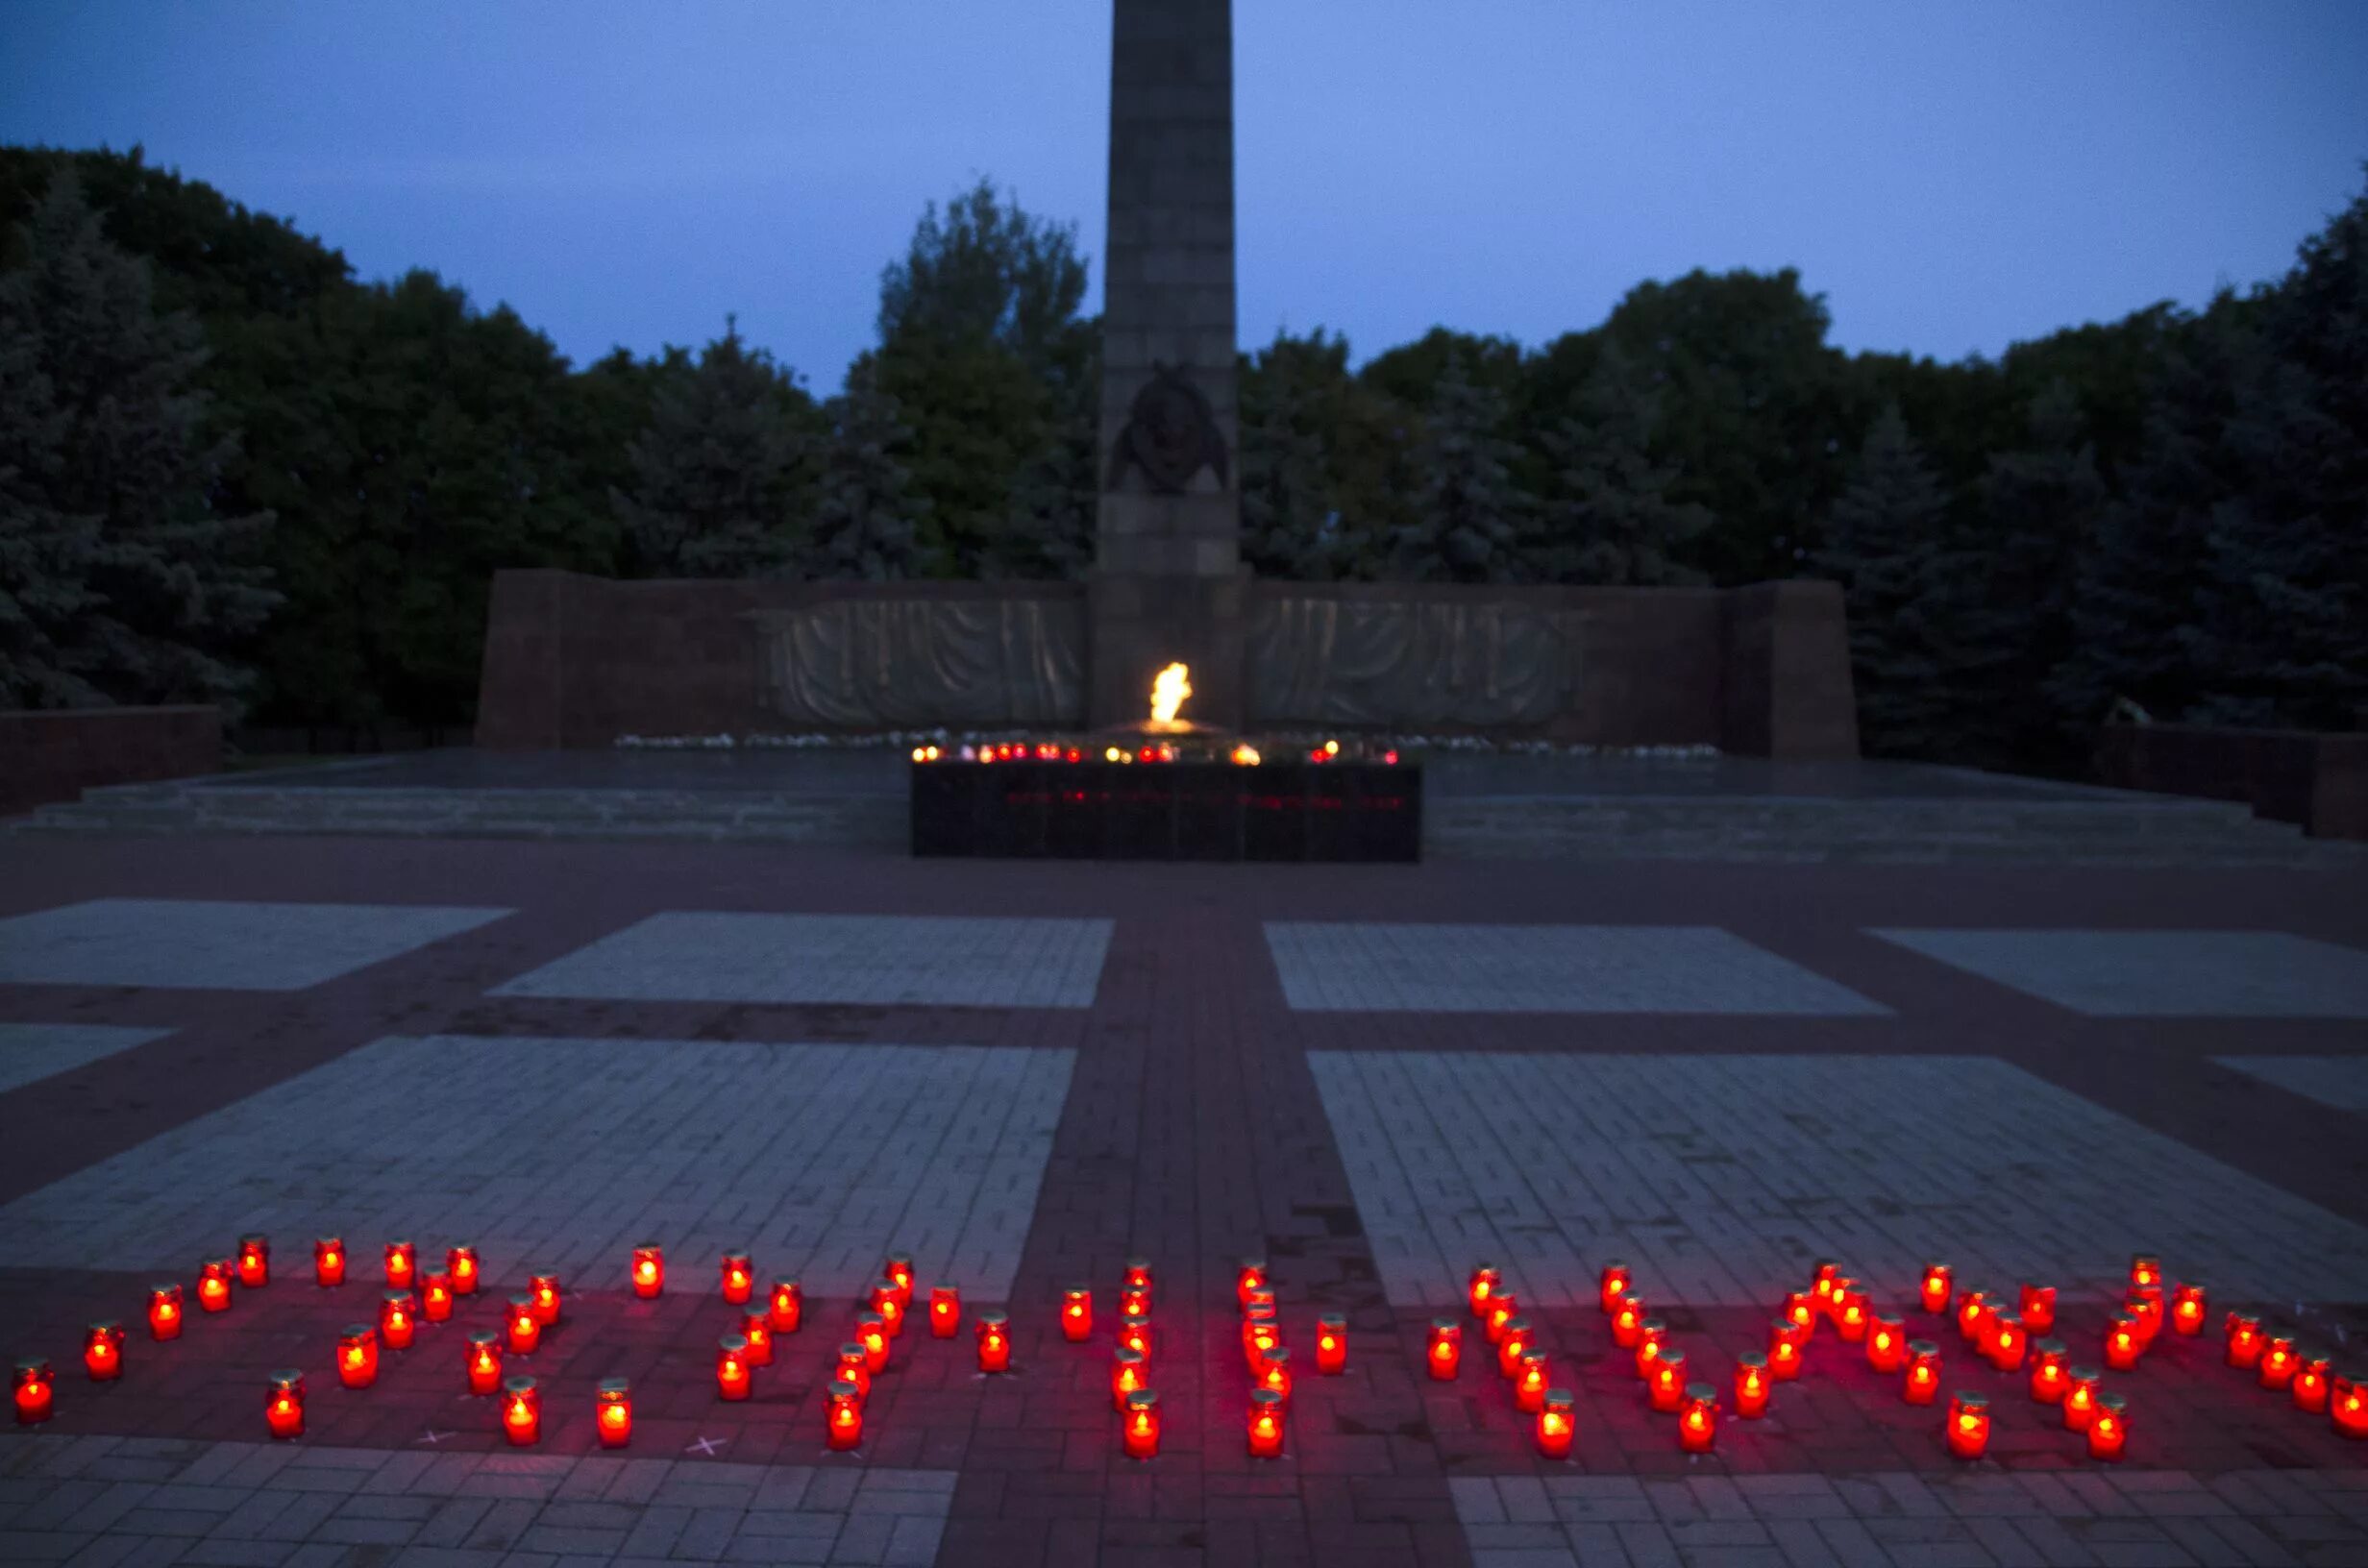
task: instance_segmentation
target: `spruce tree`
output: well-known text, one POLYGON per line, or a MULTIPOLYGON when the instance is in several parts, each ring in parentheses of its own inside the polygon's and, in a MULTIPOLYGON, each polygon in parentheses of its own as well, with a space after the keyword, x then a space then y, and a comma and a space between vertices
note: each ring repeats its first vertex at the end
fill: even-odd
POLYGON ((988 577, 1037 580, 1080 580, 1094 558, 1098 491, 1096 465, 1098 437, 1098 420, 1092 406, 1073 399, 1071 409, 1053 429, 1047 443, 1016 477, 1006 524, 979 555, 979 571, 988 577))
POLYGON ((1817 565, 1843 584, 1847 602, 1850 646, 1862 732, 1868 750, 1881 754, 1930 755, 1946 743, 1951 702, 1943 685, 1943 630, 1934 624, 1936 583, 1948 568, 1939 534, 1948 498, 1912 439, 1896 404, 1888 404, 1874 421, 1850 479, 1830 510, 1817 565))
POLYGON ((924 563, 916 527, 928 506, 915 492, 902 456, 914 436, 894 396, 875 386, 869 377, 851 377, 845 392, 825 405, 829 428, 824 452, 815 514, 813 576, 878 581, 918 576, 924 563))
POLYGON ((0 708, 103 705, 107 698, 72 668, 72 640, 81 618, 98 607, 89 580, 99 545, 99 518, 62 513, 52 499, 60 470, 66 418, 37 362, 37 341, 19 330, 25 320, 10 300, 29 276, 21 272, 0 277, 0 708))
POLYGON ((1508 411, 1502 395, 1471 380, 1461 354, 1450 355, 1436 386, 1418 453, 1418 486, 1415 521, 1399 528, 1395 543, 1398 571, 1420 580, 1509 582, 1519 576, 1518 548, 1531 504, 1513 475, 1519 449, 1503 435, 1508 411))
POLYGON ((1242 422, 1239 473, 1243 554, 1257 575, 1289 580, 1327 580, 1337 575, 1337 520, 1326 497, 1327 453, 1317 411, 1290 355, 1272 350, 1248 365, 1240 380, 1242 422))
POLYGON ((1680 478, 1675 468, 1655 463, 1649 452, 1658 417, 1657 400, 1639 384, 1618 346, 1608 344, 1577 399, 1577 413, 1559 416, 1538 437, 1552 476, 1541 511, 1541 533, 1534 552, 1542 575, 1555 582, 1647 586, 1696 584, 1705 579, 1677 558, 1683 544, 1709 529, 1713 520, 1706 506, 1670 500, 1669 491, 1680 478))

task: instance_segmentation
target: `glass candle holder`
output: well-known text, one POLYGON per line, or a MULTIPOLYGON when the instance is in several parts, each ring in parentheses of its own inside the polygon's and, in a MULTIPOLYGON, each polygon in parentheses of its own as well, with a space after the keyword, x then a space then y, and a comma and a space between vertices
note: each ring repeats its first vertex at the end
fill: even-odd
POLYGON ((267 1432, 274 1440, 291 1440, 302 1436, 305 1429, 305 1382, 300 1372, 294 1369, 279 1369, 267 1378, 265 1404, 267 1432))
POLYGON ((1773 1378, 1764 1356, 1757 1352, 1740 1355, 1737 1360, 1734 1383, 1737 1415, 1746 1419, 1756 1419, 1764 1415, 1772 1396, 1773 1378))
POLYGON ((1936 1402, 1941 1371, 1941 1356, 1938 1348, 1933 1341, 1916 1339, 1908 1343, 1908 1360, 1902 1383, 1902 1401, 1912 1406, 1930 1406, 1936 1402))
POLYGON ((348 1324, 341 1333, 338 1347, 338 1372, 342 1386, 358 1389, 372 1386, 381 1369, 377 1331, 371 1324, 348 1324))
POLYGON ((623 1448, 629 1444, 632 1429, 632 1409, 629 1381, 622 1378, 601 1380, 596 1386, 595 1427, 604 1448, 623 1448))
POLYGON ((1451 1381, 1457 1377, 1460 1366, 1462 1326, 1451 1318, 1440 1317, 1433 1320, 1427 1338, 1425 1358, 1429 1375, 1433 1381, 1451 1381))
POLYGON ((1156 1393, 1148 1389, 1138 1389, 1127 1395, 1122 1411, 1122 1451, 1129 1459, 1147 1461, 1156 1457, 1160 1441, 1162 1423, 1156 1393))
POLYGON ((1990 1433, 1990 1417, 1986 1397, 1975 1393, 1960 1392, 1952 1395, 1947 1413, 1947 1445, 1953 1457, 1968 1460, 1982 1458, 1986 1452, 1990 1433))
POLYGON ((1549 1389, 1535 1422, 1535 1443, 1541 1457, 1551 1460, 1566 1460, 1570 1457, 1575 1437, 1575 1401, 1570 1392, 1563 1389, 1549 1389))

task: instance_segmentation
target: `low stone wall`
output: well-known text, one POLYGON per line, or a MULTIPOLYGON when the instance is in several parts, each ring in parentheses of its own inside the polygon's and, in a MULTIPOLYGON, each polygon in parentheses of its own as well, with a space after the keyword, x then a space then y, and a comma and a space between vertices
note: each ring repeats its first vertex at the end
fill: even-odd
POLYGON ((75 800, 86 788, 185 777, 218 771, 222 752, 221 714, 210 705, 0 712, 0 816, 22 812, 43 803, 75 800))
MULTIPOLYGON (((1738 754, 1804 759, 1856 756, 1856 727, 1841 596, 1832 583, 1788 580, 1735 590, 1251 582, 1239 622, 1241 692, 1218 691, 1222 670, 1195 665, 1202 713, 1245 712, 1248 726, 1487 733, 1607 746, 1711 745, 1738 754)), ((476 738, 486 748, 602 747, 622 736, 1082 724, 1090 704, 1095 637, 1085 584, 617 581, 540 570, 499 573, 494 585, 476 738)))
POLYGON ((2250 803, 2257 816, 2301 825, 2310 837, 2368 840, 2368 735, 2175 725, 2108 724, 2096 754, 2100 780, 2116 787, 2250 803))

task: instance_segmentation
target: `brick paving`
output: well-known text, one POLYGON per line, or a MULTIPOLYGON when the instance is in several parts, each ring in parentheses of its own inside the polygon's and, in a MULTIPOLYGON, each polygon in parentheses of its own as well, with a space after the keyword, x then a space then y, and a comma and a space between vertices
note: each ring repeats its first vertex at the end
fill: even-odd
POLYGON ((17 916, 0 927, 0 982, 272 991, 305 990, 506 916, 509 910, 320 904, 280 904, 245 900, 99 899, 17 916))
MULTIPOLYGON (((409 1041, 456 1041, 472 1072, 382 1074, 345 1130, 356 1168, 419 1158, 416 1137, 376 1128, 374 1104, 414 1113, 466 1090, 529 1106, 605 1070, 725 1048, 769 1064, 831 1047, 885 1062, 946 1049, 1062 1059, 1068 1079, 1009 1288, 1017 1372, 978 1377, 967 1343, 906 1335, 873 1395, 858 1454, 822 1453, 820 1377, 855 1304, 824 1292, 744 1407, 712 1397, 714 1336, 729 1324, 697 1236, 683 1243, 682 1291, 637 1303, 594 1265, 572 1287, 566 1323, 524 1365, 551 1388, 553 1425, 526 1466, 502 1448, 486 1404, 462 1393, 453 1345, 495 1306, 481 1298, 358 1394, 335 1387, 328 1350, 365 1294, 282 1280, 162 1347, 135 1335, 125 1380, 94 1389, 75 1365, 82 1321, 136 1312, 148 1270, 109 1256, 76 1268, 0 1260, 0 1348, 58 1363, 61 1412, 42 1437, 0 1433, 1 1558, 338 1563, 629 1561, 667 1531, 662 1556, 876 1561, 922 1539, 857 1524, 865 1486, 939 1498, 938 1563, 1559 1563, 1618 1543, 1619 1562, 2368 1561, 2367 1454, 2182 1341, 2122 1377, 2134 1429, 2126 1471, 2095 1467, 2010 1384, 1948 1344, 1951 1383, 1995 1395, 1993 1458, 1968 1468, 1946 1457, 1934 1411, 1912 1410, 1829 1335, 1766 1422, 1727 1422, 1715 1455, 1685 1458, 1588 1307, 1542 1306, 1536 1318, 1582 1415, 1577 1464, 1539 1461, 1502 1383, 1472 1365, 1451 1385, 1420 1374, 1424 1308, 1401 1303, 1319 1077, 1325 1056, 1393 1057, 1455 1088, 1520 1052, 1568 1091, 1638 1056, 1682 1058, 1685 1083, 1822 1096, 1835 1077, 1862 1096, 1913 1069, 1999 1095, 2000 1190, 2017 1190, 2066 1266, 2106 1247, 2178 1251, 2195 1225, 2193 1188, 2259 1183, 2258 1255, 2309 1289, 2347 1289, 2344 1237, 2368 1221, 2362 1120, 2219 1059, 2368 1056, 2356 1021, 2291 1011, 2246 1018, 2092 1017, 1881 939, 1881 929, 2280 932, 2368 951, 2368 906, 2356 878, 2282 873, 1651 867, 1201 868, 936 865, 821 850, 419 842, 12 839, 0 844, 0 918, 113 897, 517 910, 511 918, 411 945, 298 992, 150 989, 99 979, 0 982, 0 1022, 171 1031, 0 1093, 0 1203, 42 1202, 182 1129, 409 1041), (1880 1012, 1293 1010, 1267 923, 1708 929, 1880 1012), (504 994, 510 983, 657 917, 689 913, 1108 922, 1097 985, 1080 1003, 864 1002, 699 990, 696 945, 671 957, 690 977, 609 996, 504 994), (1346 1317, 1353 1348, 1344 1377, 1300 1377, 1281 1460, 1248 1459, 1230 1261, 1266 1253, 1295 1351, 1320 1310, 1346 1317), (1109 1291, 1131 1253, 1157 1261, 1155 1380, 1169 1425, 1158 1460, 1125 1461, 1107 1397, 1109 1291), (101 1502, 109 1487, 179 1484, 210 1455, 261 1471, 212 1510, 101 1502), (262 1374, 291 1362, 310 1373, 312 1431, 300 1445, 258 1444, 262 1374), (639 1424, 627 1460, 595 1452, 587 1416, 593 1380, 630 1376, 639 1424), (346 1511, 365 1484, 405 1494, 432 1473, 453 1522, 346 1511), (1060 1342, 1051 1306, 1070 1281, 1094 1283, 1104 1322, 1086 1346, 1060 1342), (2076 1164, 2035 1134, 2068 1116, 2099 1140, 2076 1164), (1652 1518, 1566 1517, 1553 1508, 1635 1508, 1634 1483, 1652 1518), (1552 1542, 1488 1534, 1519 1524, 1563 1531, 1552 1542)), ((1871 1140, 1794 1132, 1781 1145, 1803 1202, 1821 1179, 1839 1211, 1874 1202, 1885 1161, 1962 1159, 1887 1115, 1871 1140)), ((1709 1271, 1669 1299, 1676 1341, 1716 1378, 1764 1333, 1765 1307, 1722 1305, 1709 1271)), ((2357 1296, 2259 1303, 2316 1347, 2342 1352, 2368 1335, 2357 1296)), ((783 1120, 834 1088, 816 1072, 723 1083, 734 1114, 783 1120)), ((527 1167, 481 1178, 487 1226, 509 1213, 584 1216, 535 1193, 567 1178, 527 1167)), ((748 1172, 690 1164, 643 1203, 714 1204, 748 1172)), ((2095 1345, 2105 1302, 2067 1279, 2066 1338, 2095 1345)), ((1887 1274, 1907 1220, 1879 1214, 1854 1264, 1887 1274)), ((341 1226, 358 1246, 382 1213, 357 1199, 341 1226)), ((2265 1285, 2217 1278, 2222 1304, 2257 1302, 2265 1285)), ((469 1191, 422 1203, 457 1223, 469 1191)))
POLYGON ((68 1070, 160 1037, 167 1031, 90 1025, 24 1023, 0 1025, 0 1092, 68 1070))

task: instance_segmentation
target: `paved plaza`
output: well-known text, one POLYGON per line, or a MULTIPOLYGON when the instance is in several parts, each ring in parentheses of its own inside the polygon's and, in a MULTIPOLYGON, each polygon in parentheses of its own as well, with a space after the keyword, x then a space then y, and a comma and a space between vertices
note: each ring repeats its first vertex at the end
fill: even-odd
POLYGON ((57 1417, 0 1436, 0 1562, 452 1565, 742 1561, 881 1564, 2270 1563, 2368 1563, 2368 1451, 2219 1363, 2216 1340, 2170 1341, 2108 1385, 2130 1400, 2131 1458, 2107 1467, 1910 1299, 1920 1264, 1945 1257, 1967 1284, 2056 1283, 2066 1342, 2093 1356, 2135 1250, 2343 1363, 2368 1362, 2368 904, 2352 873, 1707 866, 1285 868, 961 864, 822 848, 385 840, 0 839, 0 1349, 57 1368, 57 1417), (1623 1258, 1698 1372, 1720 1385, 1815 1258, 1842 1260, 1997 1412, 1989 1458, 1952 1460, 1938 1426, 1828 1334, 1764 1421, 1725 1417, 1714 1454, 1687 1458, 1603 1332, 1595 1271, 1623 1258), (825 1449, 826 1373, 888 1250, 1011 1321, 1014 1371, 980 1376, 970 1338, 907 1332, 869 1396, 858 1448, 825 1449), (1422 1376, 1423 1334, 1481 1260, 1500 1265, 1579 1408, 1574 1460, 1543 1461, 1474 1327, 1458 1381, 1422 1376), (377 1310, 379 1246, 475 1244, 487 1285, 358 1391, 339 1387, 331 1361, 340 1329, 377 1310), (1318 1313, 1347 1322, 1347 1372, 1299 1370, 1281 1459, 1249 1458, 1233 1267, 1268 1258, 1289 1345, 1309 1357, 1318 1313), (564 1317, 507 1370, 541 1380, 542 1440, 517 1451, 462 1384, 460 1343, 535 1272, 563 1278, 564 1317), (803 1287, 806 1314, 745 1404, 716 1398, 717 1258, 733 1247, 803 1287), (1152 1259, 1160 1457, 1125 1459, 1106 1387, 1120 1271, 1152 1259), (277 1278, 160 1345, 139 1323, 152 1281, 184 1283, 248 1231, 271 1236, 277 1278), (306 1437, 264 1440, 263 1383, 283 1365, 308 1376, 306 1437), (633 1442, 604 1454, 590 1426, 593 1384, 621 1376, 634 1390, 633 1442), (83 1324, 127 1321, 126 1376, 95 1385, 81 1374, 83 1324), (1055 1331, 1061 1290, 1090 1286, 1100 1321, 1081 1346, 1055 1331), (654 1301, 625 1288, 629 1252, 662 1243, 669 1288, 654 1301), (328 1234, 354 1249, 354 1283, 314 1287, 309 1247, 328 1234))

